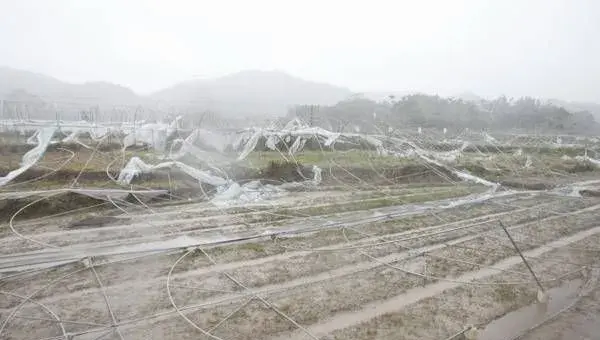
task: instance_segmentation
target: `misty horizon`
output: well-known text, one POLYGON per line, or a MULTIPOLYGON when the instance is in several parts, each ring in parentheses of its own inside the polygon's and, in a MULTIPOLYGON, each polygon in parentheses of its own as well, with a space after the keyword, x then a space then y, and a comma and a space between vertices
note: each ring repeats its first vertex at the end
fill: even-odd
POLYGON ((175 1, 168 4, 156 1, 123 2, 111 1, 94 2, 25 0, 6 4, 0 16, 0 38, 3 42, 0 65, 48 75, 67 82, 104 81, 122 85, 140 94, 148 94, 180 82, 201 78, 217 78, 244 70, 280 70, 300 78, 349 88, 355 92, 419 92, 448 96, 469 92, 487 98, 500 96, 517 97, 557 98, 571 101, 600 102, 600 93, 595 90, 600 84, 600 42, 593 37, 600 29, 600 21, 596 20, 600 5, 591 1, 477 1, 473 0, 408 2, 375 1, 370 3, 333 1, 325 4, 312 1, 294 4, 263 0, 250 3, 234 1, 207 4, 190 1, 175 1))
MULTIPOLYGON (((150 96, 156 93, 179 84, 183 84, 198 81, 207 81, 234 76, 239 74, 250 73, 276 73, 283 74, 309 82, 314 83, 334 86, 351 90, 352 89, 340 84, 332 84, 315 79, 307 79, 294 74, 289 73, 284 70, 268 69, 244 69, 214 77, 200 77, 197 75, 188 79, 183 79, 179 81, 172 83, 149 92, 139 91, 129 86, 107 79, 91 79, 79 81, 69 81, 53 75, 28 69, 21 69, 13 67, 9 65, 0 65, 0 69, 7 69, 20 72, 22 71, 45 77, 49 77, 61 82, 73 85, 81 85, 97 83, 102 83, 114 85, 129 89, 139 96, 150 96)), ((371 92, 380 92, 378 91, 368 91, 371 92)), ((352 92, 358 93, 356 90, 352 92)))
MULTIPOLYGON (((514 98, 514 99, 530 97, 543 100, 564 100, 568 102, 572 100, 561 98, 555 98, 537 97, 529 95, 525 95, 517 97, 513 96, 509 96, 503 93, 493 96, 484 96, 476 92, 465 90, 461 92, 445 94, 432 92, 427 92, 407 89, 403 90, 384 90, 354 91, 354 89, 340 84, 333 84, 313 79, 308 79, 280 70, 274 70, 246 69, 216 77, 195 77, 177 82, 155 90, 151 92, 141 92, 124 84, 117 83, 107 79, 91 79, 78 82, 74 81, 67 81, 51 75, 31 70, 18 69, 4 65, 0 65, 0 69, 8 69, 20 72, 22 71, 44 77, 49 77, 63 83, 74 85, 105 84, 118 86, 131 91, 136 95, 142 97, 151 97, 161 92, 175 87, 179 85, 205 81, 212 81, 247 73, 276 73, 288 76, 304 81, 321 85, 325 85, 347 90, 351 93, 358 95, 365 94, 369 98, 387 99, 391 96, 398 98, 407 95, 416 94, 437 95, 447 98, 458 97, 462 99, 471 100, 466 97, 475 97, 487 100, 501 97, 514 98)), ((581 103, 588 103, 595 104, 598 102, 592 101, 578 101, 581 103)), ((578 102, 575 99, 571 102, 578 102)), ((0 96, 5 94, 0 93, 0 96)))

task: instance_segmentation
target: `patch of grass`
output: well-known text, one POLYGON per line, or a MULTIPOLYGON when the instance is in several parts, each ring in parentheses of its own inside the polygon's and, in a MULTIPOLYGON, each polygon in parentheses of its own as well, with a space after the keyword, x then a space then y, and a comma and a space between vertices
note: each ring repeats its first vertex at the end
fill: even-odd
POLYGON ((285 303, 287 304, 283 304, 277 308, 281 311, 281 312, 285 314, 289 314, 292 309, 292 308, 291 304, 289 304, 285 303))
POLYGON ((513 286, 511 285, 506 285, 500 284, 494 288, 494 299, 496 302, 503 303, 510 303, 514 302, 518 295, 513 286))
POLYGON ((246 250, 258 253, 263 253, 265 252, 265 248, 262 244, 258 243, 245 243, 240 245, 237 247, 241 250, 246 250))
POLYGON ((8 199, 0 201, 0 210, 4 213, 0 216, 0 220, 9 220, 16 212, 20 212, 16 219, 17 220, 42 217, 48 215, 68 212, 74 209, 97 206, 104 202, 100 200, 74 193, 68 192, 41 200, 23 209, 26 205, 32 203, 37 197, 28 197, 16 199, 8 199))
MULTIPOLYGON (((9 183, 20 190, 41 190, 60 189, 69 187, 77 174, 73 174, 73 176, 64 179, 51 178, 47 179, 45 178, 31 182, 21 184, 17 181, 9 183)), ((130 187, 126 185, 124 186, 114 182, 107 178, 105 180, 99 179, 86 179, 84 173, 81 178, 77 182, 77 187, 113 189, 129 189, 130 187)), ((138 185, 134 185, 134 189, 139 188, 166 189, 170 189, 170 184, 167 180, 159 179, 154 179, 152 180, 144 181, 138 185)), ((185 186, 180 182, 175 180, 170 183, 175 188, 185 186)))
POLYGON ((442 199, 452 197, 462 196, 473 192, 474 190, 463 187, 458 187, 456 188, 452 188, 446 191, 424 192, 410 194, 405 196, 390 198, 392 197, 386 197, 339 204, 316 207, 311 207, 294 211, 296 214, 313 216, 328 213, 375 209, 395 205, 423 202, 442 199))
POLYGON ((374 209, 397 205, 417 203, 463 196, 484 190, 482 187, 456 186, 458 187, 450 187, 446 190, 434 191, 428 191, 424 189, 420 191, 411 191, 411 194, 403 195, 392 197, 384 197, 371 199, 367 199, 344 203, 336 204, 329 204, 298 209, 288 208, 283 208, 272 211, 259 214, 250 214, 241 216, 247 223, 275 223, 279 225, 283 224, 285 219, 307 217, 348 212, 374 209))
POLYGON ((493 171, 486 169, 483 165, 472 162, 467 162, 469 163, 464 164, 461 168, 468 171, 471 174, 480 177, 484 178, 488 178, 491 176, 498 175, 501 173, 498 171, 493 171))
MULTIPOLYGON (((372 151, 359 150, 341 151, 332 151, 308 150, 296 154, 293 158, 284 153, 291 163, 295 163, 325 167, 333 166, 336 164, 343 167, 362 167, 369 168, 372 166, 376 168, 383 167, 396 166, 413 163, 413 160, 399 158, 392 156, 380 156, 376 153, 372 151)), ((269 151, 251 153, 245 161, 248 165, 254 168, 264 168, 268 166, 271 161, 284 161, 283 157, 279 152, 269 151)))
POLYGON ((284 182, 291 182, 302 181, 313 176, 312 171, 306 169, 299 163, 289 162, 285 161, 271 160, 266 168, 262 171, 261 176, 266 179, 284 182))
POLYGON ((584 162, 577 162, 571 167, 567 170, 568 172, 573 173, 588 172, 597 171, 598 169, 599 168, 590 162, 586 161, 584 162))

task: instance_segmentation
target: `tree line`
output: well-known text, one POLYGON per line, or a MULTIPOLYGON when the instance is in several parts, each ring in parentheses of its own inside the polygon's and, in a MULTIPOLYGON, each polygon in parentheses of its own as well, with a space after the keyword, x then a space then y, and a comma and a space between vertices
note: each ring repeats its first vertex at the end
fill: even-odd
POLYGON ((352 129, 366 132, 383 128, 421 127, 428 128, 507 130, 533 132, 595 133, 600 131, 600 127, 592 113, 585 111, 570 111, 561 106, 555 105, 530 97, 511 99, 504 96, 489 100, 468 101, 457 98, 448 98, 432 95, 414 94, 398 98, 391 96, 382 101, 376 101, 360 96, 354 96, 331 106, 320 106, 317 110, 311 105, 293 107, 289 112, 287 117, 296 116, 313 125, 319 125, 340 132, 348 132, 352 129))

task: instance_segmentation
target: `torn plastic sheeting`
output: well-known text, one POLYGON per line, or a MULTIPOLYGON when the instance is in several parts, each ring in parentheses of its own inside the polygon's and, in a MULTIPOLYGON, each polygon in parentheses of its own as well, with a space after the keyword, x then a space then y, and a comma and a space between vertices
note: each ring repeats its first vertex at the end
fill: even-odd
POLYGON ((588 157, 590 156, 584 155, 586 156, 576 156, 575 159, 579 161, 592 163, 593 164, 596 166, 600 166, 600 160, 598 160, 588 157))
POLYGON ((87 121, 42 120, 29 120, 25 121, 21 120, 7 120, 3 121, 0 121, 0 129, 7 131, 16 131, 22 134, 28 134, 36 131, 42 128, 47 127, 54 126, 58 128, 67 135, 77 130, 93 128, 92 133, 95 133, 98 137, 104 134, 102 131, 107 130, 122 132, 125 134, 129 134, 134 130, 134 126, 138 129, 145 124, 144 121, 138 121, 135 123, 112 123, 108 122, 102 123, 91 123, 87 121))
POLYGON ((26 144, 31 145, 37 145, 38 143, 37 137, 39 133, 39 130, 38 130, 26 140, 26 144))
MULTIPOLYGON (((295 153, 301 150, 304 145, 298 139, 306 139, 314 137, 325 139, 324 146, 332 146, 342 134, 328 131, 319 127, 303 127, 296 130, 288 130, 272 131, 261 129, 256 129, 248 138, 248 131, 239 137, 232 145, 235 150, 243 149, 237 159, 240 160, 245 159, 256 147, 261 136, 267 137, 266 147, 272 150, 278 150, 276 144, 281 140, 290 141, 292 136, 296 138, 295 143, 299 143, 294 147, 289 148, 291 153, 295 153)), ((376 144, 381 142, 372 137, 372 142, 376 144)), ((381 145, 378 149, 379 152, 385 152, 381 145)), ((364 138, 370 137, 366 135, 364 138)))
POLYGON ((279 141, 280 139, 278 135, 273 134, 273 135, 268 136, 265 142, 265 146, 269 149, 273 151, 278 151, 278 149, 276 145, 279 141))
POLYGON ((221 153, 223 153, 230 144, 230 137, 204 129, 195 129, 189 136, 184 139, 179 139, 173 140, 169 154, 171 159, 178 159, 189 153, 195 155, 201 154, 206 151, 195 145, 198 141, 204 145, 209 146, 221 153), (173 152, 173 149, 180 144, 181 146, 177 152, 173 152))
POLYGON ((170 136, 177 131, 180 127, 180 123, 182 119, 182 116, 177 116, 169 125, 166 131, 167 136, 170 136))
POLYGON ((257 181, 253 181, 241 186, 236 182, 232 182, 228 186, 220 188, 221 191, 216 194, 211 201, 214 204, 218 206, 224 206, 257 202, 262 200, 280 197, 288 192, 280 186, 275 186, 270 184, 264 185, 257 181))
MULTIPOLYGON (((325 141, 325 146, 330 146, 339 140, 344 140, 348 138, 357 138, 361 139, 376 149, 379 155, 388 155, 388 150, 383 146, 382 136, 334 133, 319 127, 308 127, 300 125, 295 120, 286 126, 289 130, 272 131, 263 129, 257 129, 249 136, 251 130, 246 131, 243 135, 239 137, 234 145, 234 150, 242 149, 238 157, 238 161, 246 158, 256 147, 260 138, 267 137, 266 146, 272 150, 276 150, 276 141, 283 140, 289 141, 292 137, 296 137, 293 145, 289 150, 291 154, 298 152, 302 149, 307 138, 316 137, 325 141)), ((426 155, 428 159, 434 159, 449 163, 450 162, 455 162, 469 144, 465 141, 459 149, 446 152, 438 152, 422 150, 413 143, 400 140, 396 140, 409 145, 420 155, 426 155)), ((481 179, 477 182, 488 185, 493 185, 493 183, 481 179)), ((396 155, 409 156, 413 152, 403 152, 396 155)), ((467 174, 463 178, 473 179, 467 174)))
POLYGON ((332 143, 340 136, 340 133, 335 133, 324 129, 319 127, 308 127, 303 129, 286 131, 285 129, 282 133, 286 134, 288 133, 293 136, 302 136, 306 137, 313 136, 321 136, 328 140, 332 140, 329 142, 332 143))
POLYGON ((292 145, 289 149, 289 154, 291 155, 295 154, 301 150, 305 145, 307 141, 306 139, 298 136, 292 145))
POLYGON ((195 129, 189 136, 184 139, 176 139, 172 142, 169 153, 169 158, 176 160, 180 158, 193 151, 194 147, 194 144, 198 138, 199 130, 195 129), (173 149, 179 144, 181 145, 178 151, 174 152, 173 153, 173 149))
POLYGON ((204 129, 197 129, 197 136, 196 138, 200 140, 203 144, 210 146, 220 152, 224 152, 231 141, 229 137, 223 134, 204 129))
POLYGON ((210 184, 214 186, 218 186, 227 183, 227 181, 221 177, 215 176, 205 171, 200 170, 190 166, 181 162, 174 162, 176 167, 183 171, 190 176, 196 179, 200 182, 210 184))
POLYGON ((75 142, 87 148, 92 148, 79 140, 79 136, 85 133, 88 133, 93 141, 99 141, 104 138, 111 133, 111 129, 107 127, 101 126, 93 125, 86 122, 81 122, 81 126, 77 127, 73 127, 70 134, 61 141, 67 143, 75 142))
POLYGON ((212 175, 207 172, 197 169, 178 161, 163 162, 156 165, 150 165, 146 163, 138 157, 132 157, 120 173, 117 180, 121 185, 129 184, 134 177, 142 173, 149 173, 156 170, 174 167, 179 169, 200 182, 210 184, 216 186, 220 186, 226 184, 226 180, 220 177, 212 175))
POLYGON ((139 174, 146 172, 152 172, 152 167, 144 162, 138 157, 132 157, 119 174, 117 181, 122 184, 129 184, 133 178, 139 174))
POLYGON ((378 155, 382 156, 387 154, 387 152, 383 146, 383 142, 380 140, 372 136, 367 136, 369 135, 365 136, 364 135, 364 139, 370 144, 376 148, 378 155))
POLYGON ((306 124, 301 121, 297 118, 295 118, 291 120, 284 126, 283 130, 291 130, 299 128, 303 128, 308 127, 308 124, 306 124))
POLYGON ((331 133, 328 138, 325 142, 324 145, 328 147, 332 146, 337 140, 339 138, 341 134, 339 133, 331 133))
POLYGON ((236 182, 233 182, 221 192, 217 192, 217 194, 213 197, 213 201, 217 202, 224 201, 232 200, 238 197, 242 194, 242 189, 240 185, 236 182))
POLYGON ((461 151, 459 150, 454 150, 452 151, 447 152, 443 152, 429 153, 432 155, 436 158, 448 163, 452 163, 456 162, 457 158, 461 155, 461 151))
POLYGON ((447 166, 438 161, 427 156, 421 153, 417 149, 417 154, 423 159, 429 163, 442 167, 453 173, 458 177, 463 180, 472 182, 486 186, 490 187, 494 193, 500 186, 500 184, 491 182, 463 171, 458 170, 447 166))
POLYGON ((397 151, 392 154, 396 157, 403 158, 409 158, 413 157, 418 154, 412 149, 406 149, 408 150, 397 151))
POLYGON ((324 145, 328 147, 334 144, 341 135, 340 133, 334 133, 330 131, 323 129, 319 127, 309 127, 298 130, 286 131, 281 131, 285 135, 292 136, 294 137, 307 139, 313 137, 321 138, 325 140, 324 145))
POLYGON ((147 144, 158 150, 163 149, 166 143, 168 126, 164 124, 146 124, 137 129, 134 130, 123 139, 124 149, 130 146, 136 145, 139 141, 140 142, 147 144))
POLYGON ((312 168, 313 172, 313 185, 319 185, 322 181, 322 169, 319 167, 315 165, 314 164, 312 168))
POLYGON ((322 181, 322 169, 315 165, 314 164, 312 168, 313 174, 313 178, 308 180, 297 182, 290 182, 284 183, 278 186, 279 188, 286 189, 295 189, 304 187, 309 186, 315 186, 319 185, 322 181))
POLYGON ((166 145, 167 140, 172 134, 176 132, 182 116, 178 116, 174 121, 169 124, 159 123, 145 124, 138 128, 132 127, 131 132, 125 136, 123 140, 124 148, 125 149, 130 146, 136 145, 139 141, 149 145, 158 150, 164 150, 166 145))
POLYGON ((241 132, 238 132, 237 137, 234 138, 232 143, 231 145, 233 150, 236 151, 240 150, 251 137, 254 133, 254 132, 248 129, 241 132))
POLYGON ((447 202, 444 204, 438 205, 439 208, 452 208, 460 206, 467 204, 474 204, 484 202, 494 198, 504 197, 513 195, 517 192, 509 190, 501 192, 497 192, 494 186, 487 191, 483 193, 478 193, 469 195, 459 198, 444 199, 440 201, 447 202))
POLYGON ((497 140, 486 132, 484 131, 483 133, 484 141, 488 143, 493 144, 497 143, 497 140))
MULTIPOLYGON (((93 124, 86 122, 80 122, 80 126, 73 127, 70 131, 72 132, 68 136, 63 139, 63 142, 70 141, 74 141, 80 135, 84 133, 89 133, 91 139, 95 140, 99 140, 103 138, 112 131, 110 127, 93 124)), ((63 129, 63 131, 68 131, 66 130, 63 129)))
POLYGON ((193 156, 203 164, 213 167, 219 167, 225 165, 231 164, 234 160, 223 154, 206 151, 199 148, 193 145, 186 145, 185 149, 171 155, 170 159, 176 161, 187 155, 193 156))
POLYGON ((38 162, 43 156, 48 146, 51 142, 53 136, 57 128, 55 127, 47 127, 39 130, 35 134, 37 142, 37 146, 30 150, 24 155, 21 163, 21 167, 8 173, 5 177, 0 177, 0 187, 5 185, 18 176, 26 171, 38 162))
MULTIPOLYGON (((432 158, 436 160, 440 160, 445 162, 450 163, 456 162, 457 159, 462 153, 469 144, 468 142, 463 142, 462 146, 457 149, 445 152, 440 152, 424 150, 425 149, 420 148, 413 143, 407 143, 413 146, 416 152, 420 155, 425 155, 432 158)), ((440 165, 437 162, 436 165, 440 165)))
POLYGON ((285 183, 277 186, 269 184, 264 185, 257 181, 252 181, 242 186, 241 186, 236 182, 232 182, 227 186, 223 186, 217 189, 218 193, 210 201, 217 205, 227 205, 254 202, 265 199, 278 197, 286 193, 288 189, 294 189, 306 186, 306 185, 315 186, 320 184, 322 180, 322 169, 315 165, 313 165, 313 179, 299 182, 295 182, 285 183))
POLYGON ((452 171, 460 178, 466 181, 469 181, 493 188, 493 189, 497 189, 500 185, 476 176, 472 175, 468 173, 456 170, 452 171))
POLYGON ((251 136, 245 144, 243 149, 239 156, 238 155, 238 160, 242 160, 246 158, 256 147, 260 138, 262 135, 263 131, 261 130, 256 130, 251 136))
POLYGON ((169 153, 162 158, 176 161, 187 155, 190 155, 194 157, 204 164, 206 164, 210 167, 218 167, 232 163, 233 159, 222 153, 217 153, 204 150, 194 144, 198 138, 199 132, 198 130, 194 130, 186 139, 179 139, 173 140, 169 153), (173 151, 179 144, 180 146, 178 151, 173 151))

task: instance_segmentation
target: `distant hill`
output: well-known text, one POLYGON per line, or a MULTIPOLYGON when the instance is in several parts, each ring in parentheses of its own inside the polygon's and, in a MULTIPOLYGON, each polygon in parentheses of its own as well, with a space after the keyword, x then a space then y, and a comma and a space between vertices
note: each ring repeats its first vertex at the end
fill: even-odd
POLYGON ((240 72, 220 78, 188 81, 180 83, 151 95, 152 100, 169 102, 175 105, 200 108, 226 115, 242 115, 246 116, 267 115, 278 115, 285 114, 288 108, 297 105, 307 104, 332 105, 352 95, 351 91, 346 88, 301 79, 282 72, 274 71, 259 71, 252 70, 240 72))
POLYGON ((130 89, 119 85, 106 82, 88 82, 81 84, 68 83, 46 75, 4 67, 0 67, 0 98, 6 98, 16 91, 24 91, 38 97, 42 100, 49 102, 66 103, 79 103, 94 104, 111 103, 114 105, 124 105, 137 103, 141 98, 130 89))
POLYGON ((129 88, 107 82, 89 82, 81 84, 68 83, 46 75, 4 67, 0 67, 0 99, 4 99, 6 104, 13 104, 12 108, 5 106, 5 110, 13 110, 12 115, 23 116, 16 113, 15 103, 26 103, 29 111, 35 107, 35 115, 30 118, 38 118, 54 119, 56 108, 62 112, 67 112, 65 119, 75 119, 79 111, 98 106, 108 120, 113 113, 107 113, 114 107, 128 106, 131 112, 136 105, 141 105, 153 112, 155 108, 181 109, 180 112, 195 113, 211 112, 221 116, 238 117, 284 115, 288 108, 300 104, 308 104, 331 105, 345 99, 353 93, 349 89, 321 83, 308 81, 278 71, 244 71, 218 78, 183 82, 157 92, 149 96, 139 96, 129 88))
POLYGON ((66 119, 78 119, 79 111, 88 110, 92 107, 108 110, 116 106, 133 106, 142 103, 145 99, 134 93, 131 89, 118 85, 106 82, 88 82, 80 84, 68 83, 46 75, 4 67, 0 67, 0 99, 5 100, 2 114, 4 118, 18 118, 25 117, 35 119, 55 119, 57 111, 61 112, 61 118, 66 119))

